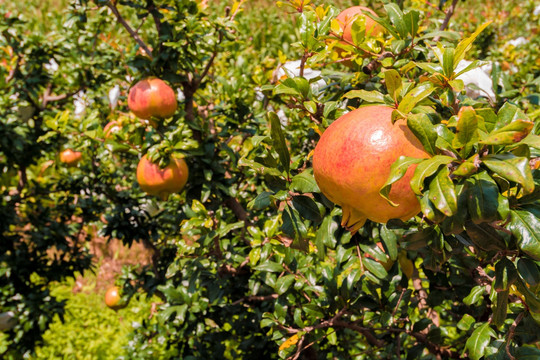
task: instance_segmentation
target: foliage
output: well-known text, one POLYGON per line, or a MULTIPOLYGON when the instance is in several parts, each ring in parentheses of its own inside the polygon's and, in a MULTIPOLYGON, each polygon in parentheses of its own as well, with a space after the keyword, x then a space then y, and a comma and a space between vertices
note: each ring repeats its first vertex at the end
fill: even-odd
MULTIPOLYGON (((90 283, 83 287, 81 293, 72 294, 73 281, 69 281, 64 284, 53 286, 51 292, 53 296, 66 301, 65 314, 63 321, 57 316, 43 336, 44 345, 36 349, 35 359, 69 358, 74 359, 116 359, 125 352, 124 348, 128 342, 130 332, 148 318, 151 306, 150 302, 143 298, 131 300, 129 307, 116 311, 108 309, 103 302, 103 292, 95 292, 95 284, 90 283)), ((93 278, 86 276, 87 280, 93 278)))
MULTIPOLYGON (((141 242, 154 253, 152 266, 123 274, 124 287, 132 292, 141 289, 162 299, 156 318, 143 320, 126 346, 126 359, 183 358, 187 359, 236 358, 445 358, 500 359, 538 356, 540 327, 539 128, 540 70, 537 35, 517 49, 503 46, 514 33, 505 34, 510 17, 468 22, 456 15, 449 30, 439 26, 453 2, 442 1, 439 8, 422 0, 371 2, 386 33, 375 38, 365 36, 365 23, 360 17, 353 27, 353 43, 344 43, 335 17, 340 10, 329 2, 283 1, 261 13, 242 1, 213 4, 195 0, 95 1, 74 1, 62 16, 56 13, 47 31, 37 22, 0 9, 0 69, 1 189, 0 311, 18 314, 2 357, 13 358, 31 355, 56 314, 66 313, 61 295, 50 292, 50 283, 68 278, 90 267, 87 226, 96 224, 103 235, 121 239, 125 243, 141 242), (380 194, 385 196, 411 163, 418 163, 411 185, 422 205, 422 212, 408 222, 368 223, 354 235, 339 227, 341 210, 322 195, 311 172, 311 152, 324 129, 349 109, 380 102, 394 108, 394 120, 402 117, 432 157, 426 160, 400 158, 380 194), (157 129, 128 115, 126 96, 131 85, 148 76, 158 76, 179 91, 180 107, 173 117, 158 122, 157 129), (162 200, 142 192, 135 179, 136 163, 145 154, 162 165, 172 152, 185 156, 191 173, 185 191, 162 200), (491 60, 495 99, 471 98, 457 68, 461 60, 473 59, 468 71, 480 65, 477 59, 491 60), (55 159, 63 147, 84 151, 83 161, 75 168, 66 168, 55 159), (104 138, 103 125, 122 116, 128 120, 112 138, 104 138), (300 59, 297 75, 275 69, 292 59, 300 59), (504 61, 515 60, 516 69, 503 69, 504 61), (388 256, 395 264, 388 270, 383 267, 388 256)), ((538 30, 539 17, 532 14, 533 0, 520 7, 522 32, 538 30)), ((475 8, 472 1, 456 4, 458 10, 475 8)))

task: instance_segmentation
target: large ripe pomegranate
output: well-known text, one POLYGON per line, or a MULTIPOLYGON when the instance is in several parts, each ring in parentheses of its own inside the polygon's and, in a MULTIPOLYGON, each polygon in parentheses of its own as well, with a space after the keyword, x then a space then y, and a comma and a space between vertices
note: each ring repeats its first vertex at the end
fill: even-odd
POLYGON ((187 165, 184 159, 171 157, 168 165, 164 168, 160 168, 158 164, 152 163, 144 154, 139 163, 137 169, 137 180, 142 190, 151 195, 156 195, 166 200, 170 194, 180 192, 184 187, 187 182, 188 176, 189 174, 187 165))
POLYGON ((74 167, 75 166, 79 163, 82 158, 82 152, 78 152, 71 149, 66 149, 59 154, 59 161, 63 163, 70 167, 74 167))
POLYGON ((340 26, 343 30, 343 39, 351 43, 353 42, 351 33, 352 25, 357 17, 358 16, 363 16, 365 19, 366 35, 371 36, 376 36, 383 32, 384 28, 379 24, 361 12, 367 12, 377 16, 375 12, 369 8, 361 6, 353 6, 342 11, 336 18, 340 26))
POLYGON ((323 134, 315 149, 313 157, 313 167, 315 179, 323 194, 329 199, 343 208, 342 225, 353 233, 362 227, 367 219, 377 222, 384 223, 393 218, 407 220, 420 211, 420 205, 410 186, 410 182, 415 167, 411 166, 402 179, 392 185, 389 198, 400 206, 394 207, 385 199, 380 196, 379 191, 388 178, 391 165, 401 155, 418 158, 427 158, 428 156, 421 144, 407 126, 405 120, 399 120, 392 124, 391 120, 392 108, 380 105, 359 108, 344 115, 330 125, 323 134))
POLYGON ((175 112, 177 108, 177 101, 175 93, 172 88, 160 79, 152 77, 140 81, 130 89, 128 97, 128 105, 130 109, 138 118, 147 120, 152 117, 163 118, 171 117, 175 112))

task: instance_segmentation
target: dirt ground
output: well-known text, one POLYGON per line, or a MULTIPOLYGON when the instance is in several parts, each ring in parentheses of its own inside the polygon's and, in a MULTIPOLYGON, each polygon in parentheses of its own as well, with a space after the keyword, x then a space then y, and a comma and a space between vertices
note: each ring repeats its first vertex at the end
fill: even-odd
MULTIPOLYGON (((120 275, 123 266, 144 266, 150 264, 152 252, 139 243, 133 243, 131 247, 127 247, 118 239, 108 239, 97 235, 97 231, 88 231, 94 235, 90 243, 90 252, 94 257, 94 261, 96 281, 95 292, 101 292, 113 285, 116 278, 120 275)), ((80 292, 89 280, 80 275, 76 280, 73 289, 74 293, 80 292)))

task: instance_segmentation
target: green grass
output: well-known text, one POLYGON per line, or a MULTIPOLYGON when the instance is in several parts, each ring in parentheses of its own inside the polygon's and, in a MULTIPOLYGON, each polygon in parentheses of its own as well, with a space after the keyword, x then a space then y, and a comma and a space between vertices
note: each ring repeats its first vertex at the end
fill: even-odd
POLYGON ((104 360, 115 359, 124 354, 125 350, 123 348, 129 342, 129 335, 135 327, 150 316, 151 301, 142 297, 138 299, 133 298, 127 307, 116 312, 106 307, 104 303, 104 291, 94 292, 95 284, 91 283, 83 288, 82 292, 76 294, 72 293, 73 281, 52 286, 52 293, 59 298, 67 300, 64 323, 57 317, 49 329, 44 335, 44 345, 36 349, 36 355, 31 358, 37 360, 54 359, 93 360, 104 360))

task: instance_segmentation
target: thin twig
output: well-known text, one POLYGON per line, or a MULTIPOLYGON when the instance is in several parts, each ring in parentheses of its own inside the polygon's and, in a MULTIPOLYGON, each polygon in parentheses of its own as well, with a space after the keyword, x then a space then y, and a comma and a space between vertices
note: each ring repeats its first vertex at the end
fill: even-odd
POLYGON ((250 296, 244 297, 235 301, 230 304, 233 305, 237 305, 244 302, 266 301, 270 300, 274 300, 278 298, 280 296, 277 294, 269 294, 271 295, 261 296, 250 296))
POLYGON ((515 358, 510 352, 510 344, 513 337, 515 333, 515 330, 517 326, 524 316, 526 312, 521 312, 516 318, 510 327, 508 332, 507 341, 505 348, 507 354, 511 360, 515 360, 515 358))
MULTIPOLYGON (((458 0, 453 0, 452 4, 450 6, 446 12, 446 15, 444 20, 439 29, 440 31, 444 31, 447 27, 449 23, 450 19, 454 13, 458 0)), ((435 42, 439 41, 440 37, 440 35, 436 36, 433 40, 435 42)))
POLYGON ((116 6, 113 2, 109 1, 107 5, 111 10, 116 17, 119 22, 121 23, 131 36, 139 45, 145 52, 147 56, 151 59, 153 59, 152 52, 142 39, 130 26, 124 19, 119 12, 116 6))

